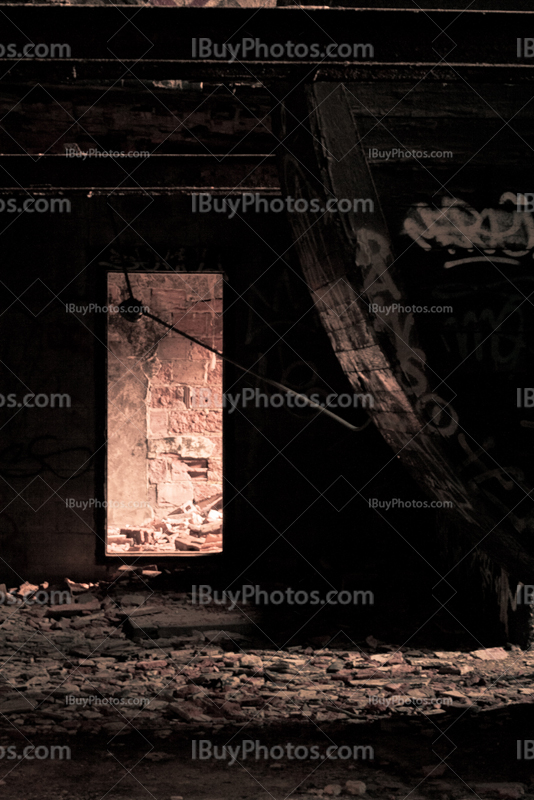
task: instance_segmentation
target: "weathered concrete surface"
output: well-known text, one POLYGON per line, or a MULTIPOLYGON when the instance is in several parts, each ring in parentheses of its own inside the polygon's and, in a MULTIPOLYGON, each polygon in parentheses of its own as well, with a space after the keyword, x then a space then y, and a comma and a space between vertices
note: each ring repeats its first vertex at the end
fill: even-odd
POLYGON ((147 494, 146 439, 147 435, 146 406, 148 387, 148 379, 141 368, 132 357, 118 358, 113 364, 113 348, 111 343, 110 350, 110 367, 108 389, 108 500, 110 504, 108 508, 108 523, 112 525, 142 524, 151 520, 154 514, 148 504, 147 494))

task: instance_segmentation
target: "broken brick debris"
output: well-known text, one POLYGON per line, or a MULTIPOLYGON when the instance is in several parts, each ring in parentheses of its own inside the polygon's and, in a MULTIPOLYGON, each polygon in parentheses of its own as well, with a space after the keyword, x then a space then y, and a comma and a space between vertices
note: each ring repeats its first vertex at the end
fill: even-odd
POLYGON ((142 526, 108 526, 107 547, 109 553, 150 553, 203 552, 222 552, 222 494, 218 494, 197 504, 190 501, 177 508, 166 517, 142 526))
MULTIPOLYGON (((314 726, 341 721, 354 724, 391 717, 440 715, 452 709, 485 711, 533 702, 529 676, 534 668, 534 652, 493 648, 468 652, 424 651, 384 644, 375 639, 346 648, 298 645, 276 650, 269 641, 250 649, 251 637, 260 635, 249 613, 194 606, 185 592, 152 592, 144 572, 159 573, 154 564, 148 569, 131 566, 116 572, 126 580, 92 585, 67 581, 71 602, 53 605, 23 605, 1 609, 0 654, 3 658, 0 685, 0 713, 16 725, 42 733, 60 730, 70 733, 118 733, 124 729, 170 732, 201 724, 205 728, 248 723, 263 726, 289 719, 314 726)), ((521 784, 486 784, 480 797, 518 799, 522 794, 521 784)), ((341 796, 366 794, 365 782, 354 780, 340 787, 341 796)), ((322 794, 336 796, 338 784, 331 784, 322 794)), ((434 780, 440 773, 428 767, 428 775, 434 780)), ((35 589, 22 585, 22 593, 35 589)), ((14 597, 20 589, 10 589, 14 597)))

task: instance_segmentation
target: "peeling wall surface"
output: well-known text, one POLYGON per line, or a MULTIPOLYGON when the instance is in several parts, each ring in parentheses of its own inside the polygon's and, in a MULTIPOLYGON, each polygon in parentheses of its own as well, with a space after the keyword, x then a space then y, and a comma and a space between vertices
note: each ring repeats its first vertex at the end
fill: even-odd
MULTIPOLYGON (((108 524, 118 526, 141 525, 158 521, 184 503, 203 500, 222 492, 222 362, 215 354, 145 317, 131 324, 118 313, 108 313, 108 524)), ((134 295, 154 315, 217 350, 222 351, 222 276, 215 274, 137 275, 130 278, 134 295)), ((124 274, 111 272, 108 279, 108 306, 116 309, 126 295, 124 274)))

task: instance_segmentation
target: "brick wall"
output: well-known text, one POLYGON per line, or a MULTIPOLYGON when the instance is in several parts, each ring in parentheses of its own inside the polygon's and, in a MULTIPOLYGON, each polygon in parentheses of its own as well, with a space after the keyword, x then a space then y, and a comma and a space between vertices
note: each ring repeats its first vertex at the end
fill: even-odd
MULTIPOLYGON (((146 318, 131 324, 119 315, 111 313, 108 319, 108 499, 112 504, 108 512, 108 523, 112 525, 142 525, 159 520, 185 502, 197 502, 222 492, 222 361, 212 353, 146 318)), ((134 296, 155 315, 218 350, 222 350, 222 276, 218 274, 136 274, 131 277, 134 296)), ((124 275, 111 272, 108 279, 108 303, 115 306, 126 296, 124 275)))

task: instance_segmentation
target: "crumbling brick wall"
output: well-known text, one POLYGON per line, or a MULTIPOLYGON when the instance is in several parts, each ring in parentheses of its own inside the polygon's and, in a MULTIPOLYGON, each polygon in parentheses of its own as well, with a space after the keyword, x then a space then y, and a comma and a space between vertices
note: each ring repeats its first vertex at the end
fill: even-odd
MULTIPOLYGON (((199 502, 222 491, 222 362, 216 355, 144 317, 132 324, 116 313, 110 313, 108 332, 108 523, 114 525, 142 525, 159 520, 187 501, 199 502)), ((137 274, 130 276, 134 296, 155 315, 218 350, 222 350, 222 276, 218 274, 137 274)), ((108 306, 117 306, 126 296, 124 275, 118 273, 109 273, 108 306)))

